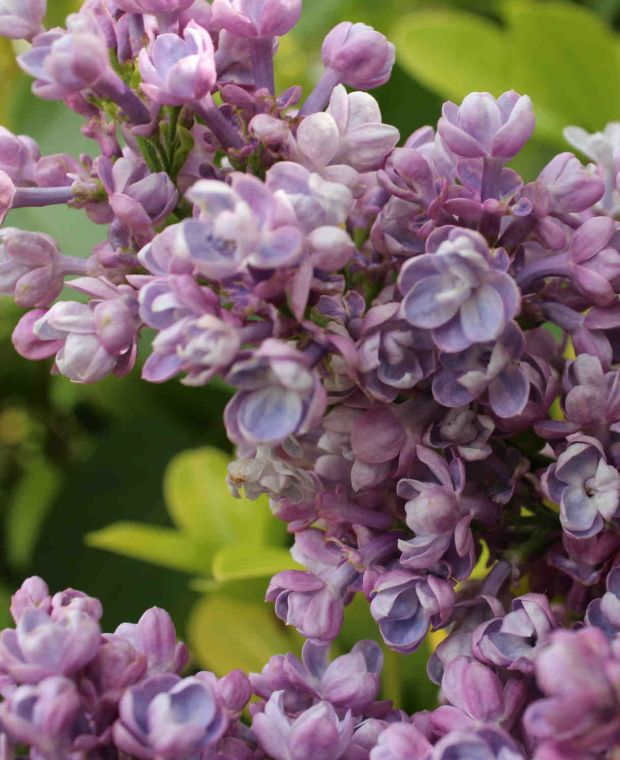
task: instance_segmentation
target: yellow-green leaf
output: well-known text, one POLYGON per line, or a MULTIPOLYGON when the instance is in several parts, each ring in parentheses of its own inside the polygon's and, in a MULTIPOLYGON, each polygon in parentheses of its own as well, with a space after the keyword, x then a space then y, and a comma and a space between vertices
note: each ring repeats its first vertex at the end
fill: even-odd
POLYGON ((229 457, 222 451, 211 446, 198 449, 185 451, 175 457, 168 466, 165 476, 164 489, 168 509, 174 522, 184 531, 200 540, 219 545, 231 543, 240 540, 258 545, 264 541, 266 523, 273 520, 265 497, 252 502, 246 499, 235 499, 230 493, 226 481, 229 457))
POLYGON ((428 10, 411 13, 401 18, 395 23, 390 35, 396 45, 398 61, 406 71, 428 87, 446 97, 457 101, 473 90, 490 91, 497 95, 505 89, 507 62, 506 39, 499 26, 483 18, 470 13, 447 10, 428 10))
POLYGON ((292 569, 304 569, 292 559, 288 549, 280 547, 262 546, 243 544, 234 544, 221 548, 215 556, 212 569, 213 577, 218 581, 228 581, 271 576, 283 570, 292 569))
POLYGON ((188 629, 190 647, 202 667, 207 668, 221 676, 236 668, 240 668, 247 672, 259 672, 273 654, 289 652, 293 644, 293 639, 274 617, 272 608, 261 601, 252 602, 217 593, 207 597, 195 606, 190 618, 188 629))
POLYGON ((86 537, 86 543, 90 546, 187 573, 208 575, 210 573, 213 551, 211 547, 195 543, 192 538, 174 529, 129 522, 117 522, 97 531, 89 533, 86 537))

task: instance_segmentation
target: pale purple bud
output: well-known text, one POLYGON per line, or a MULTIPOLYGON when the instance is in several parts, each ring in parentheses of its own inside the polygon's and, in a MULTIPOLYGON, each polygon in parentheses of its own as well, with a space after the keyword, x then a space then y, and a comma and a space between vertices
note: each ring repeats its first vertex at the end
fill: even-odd
POLYGON ((255 715, 252 726, 261 748, 274 760, 305 760, 310 757, 325 760, 338 760, 342 758, 351 740, 353 729, 351 715, 348 711, 343 720, 340 720, 333 706, 327 702, 321 702, 313 706, 292 721, 285 715, 283 701, 283 692, 275 692, 265 706, 264 711, 255 715))
POLYGON ((16 184, 21 185, 35 183, 39 185, 36 175, 36 165, 40 158, 40 152, 37 144, 32 138, 22 135, 15 135, 4 127, 0 127, 0 169, 8 174, 16 184))
POLYGON ((222 28, 239 37, 248 38, 260 38, 286 35, 294 27, 298 20, 301 12, 301 0, 261 0, 257 2, 253 0, 215 0, 212 4, 212 23, 215 28, 222 28))
POLYGON ((557 213, 564 213, 585 211, 601 199, 604 191, 604 183, 594 174, 585 167, 581 163, 574 155, 568 152, 564 152, 554 157, 545 167, 538 176, 537 181, 545 187, 551 197, 551 210, 557 213))
POLYGON ((27 609, 40 609, 49 614, 51 607, 51 600, 48 587, 44 580, 37 576, 32 576, 24 581, 19 589, 12 595, 10 611, 16 624, 27 609))
POLYGON ((51 600, 51 616, 53 620, 60 620, 68 611, 81 613, 87 615, 97 622, 100 621, 103 615, 103 608, 101 602, 97 599, 77 590, 71 589, 68 589, 54 594, 51 600))
POLYGON ((35 181, 38 187, 54 187, 71 186, 76 178, 81 178, 84 173, 84 169, 80 163, 73 157, 67 154, 56 154, 45 156, 39 159, 36 164, 34 171, 34 175, 35 181))
POLYGON ((11 208, 13 203, 16 191, 16 188, 14 183, 10 176, 4 171, 0 170, 0 225, 3 224, 7 214, 11 208))
POLYGON ((426 736, 413 725, 405 722, 391 724, 381 733, 375 746, 370 752, 370 760, 430 760, 433 748, 426 736))
POLYGON ((217 681, 215 688, 216 693, 224 707, 228 716, 232 720, 237 720, 241 715, 252 695, 252 686, 248 677, 240 670, 236 669, 231 672, 217 681))
POLYGON ((148 48, 142 49, 139 56, 139 67, 142 79, 141 88, 154 102, 165 105, 181 106, 201 99, 209 93, 215 84, 216 78, 213 44, 209 32, 191 20, 183 31, 182 37, 172 33, 158 35, 148 48))
POLYGON ((60 253, 54 240, 47 235, 8 228, 0 232, 0 293, 13 296, 17 304, 24 307, 43 307, 49 305, 60 293, 64 285, 64 273, 60 260, 60 253))
POLYGON ((166 673, 181 673, 187 663, 189 656, 187 649, 183 643, 177 641, 176 631, 171 618, 165 610, 154 607, 144 613, 137 624, 123 623, 115 630, 115 635, 125 639, 139 652, 144 653, 147 657, 149 674, 166 673))
POLYGON ((444 104, 441 118, 438 123, 438 132, 445 146, 456 155, 463 158, 496 158, 508 160, 514 157, 529 139, 533 131, 535 123, 531 100, 528 96, 519 96, 514 90, 503 93, 497 100, 488 93, 473 92, 467 95, 460 106, 450 102, 444 104))
POLYGON ((0 36, 12 39, 31 39, 42 30, 42 23, 46 12, 47 0, 0 0, 0 36))
POLYGON ((119 699, 121 690, 138 682, 145 674, 147 670, 147 660, 145 655, 139 652, 125 639, 113 634, 103 634, 100 646, 96 656, 85 668, 85 676, 94 687, 99 696, 106 696, 114 700, 119 699))
POLYGON ((617 226, 615 220, 602 216, 589 219, 574 232, 569 249, 569 272, 578 288, 597 306, 609 305, 615 300, 616 291, 620 290, 620 235, 617 235, 617 226))
POLYGON ((322 45, 322 58, 326 69, 337 74, 338 80, 335 84, 342 83, 359 90, 369 90, 386 83, 390 76, 395 60, 395 48, 384 35, 376 31, 371 27, 361 23, 342 22, 329 32, 322 45))

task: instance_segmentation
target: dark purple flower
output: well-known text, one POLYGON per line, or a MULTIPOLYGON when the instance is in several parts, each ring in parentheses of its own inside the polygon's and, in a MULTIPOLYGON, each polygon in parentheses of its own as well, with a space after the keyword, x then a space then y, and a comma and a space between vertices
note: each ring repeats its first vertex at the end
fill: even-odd
POLYGON ((447 353, 441 354, 439 360, 439 368, 433 378, 433 394, 437 402, 448 407, 462 407, 486 393, 486 400, 491 409, 498 417, 511 418, 519 415, 524 409, 529 399, 530 385, 527 370, 521 367, 519 361, 525 350, 525 340, 521 331, 514 322, 509 322, 504 333, 491 343, 476 344, 464 352, 455 354, 447 353))
POLYGON ((588 625, 600 628, 609 638, 613 639, 620 630, 620 567, 616 566, 609 573, 606 580, 606 591, 601 598, 595 599, 589 603, 586 613, 585 621, 588 625))
POLYGON ((406 321, 398 318, 400 304, 393 302, 371 308, 362 321, 362 333, 357 346, 358 354, 358 368, 362 375, 365 388, 374 397, 383 402, 393 401, 401 391, 412 389, 421 381, 430 375, 434 367, 433 346, 431 338, 426 331, 413 329, 406 321))
POLYGON ((620 475, 615 467, 608 464, 602 446, 598 440, 582 435, 576 434, 568 437, 568 446, 558 457, 557 462, 551 465, 543 476, 543 488, 550 499, 560 506, 560 519, 564 530, 577 537, 589 537, 598 533, 604 528, 604 522, 614 519, 620 505, 620 475))
POLYGON ((451 614, 455 599, 453 585, 450 581, 431 574, 419 575, 403 570, 396 569, 380 575, 372 590, 370 609, 372 616, 378 624, 384 640, 389 647, 399 652, 406 653, 414 651, 423 641, 431 626, 436 628, 446 623, 451 614))
POLYGON ((551 632, 557 625, 547 598, 542 594, 529 593, 512 600, 512 611, 501 618, 496 618, 479 626, 473 634, 473 650, 476 657, 486 663, 525 673, 533 672, 535 658, 551 632))
POLYGON ((427 253, 409 260, 402 269, 399 278, 399 287, 404 296, 402 311, 403 317, 415 327, 431 330, 435 342, 440 349, 447 352, 463 351, 472 344, 493 340, 503 333, 511 319, 520 311, 520 294, 515 282, 505 271, 507 260, 498 252, 491 254, 485 240, 478 233, 454 227, 442 227, 430 236, 427 242, 427 253))

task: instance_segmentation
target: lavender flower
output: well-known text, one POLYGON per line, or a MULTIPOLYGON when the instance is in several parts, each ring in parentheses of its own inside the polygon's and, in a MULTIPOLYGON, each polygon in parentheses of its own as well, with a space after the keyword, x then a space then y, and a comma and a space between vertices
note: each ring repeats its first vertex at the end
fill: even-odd
POLYGON ((31 39, 42 30, 42 23, 46 10, 46 0, 1 0, 0 5, 0 36, 15 39, 31 39))
POLYGON ((508 323, 520 311, 519 292, 514 281, 504 270, 507 262, 502 255, 492 256, 484 239, 476 233, 456 228, 444 227, 432 235, 427 242, 427 253, 411 260, 402 268, 398 286, 404 296, 402 311, 403 317, 415 327, 432 330, 433 339, 440 349, 447 352, 463 351, 472 344, 493 340, 503 333, 508 323))
POLYGON ((595 439, 576 434, 569 437, 567 449, 560 454, 556 463, 549 467, 543 478, 543 486, 548 496, 560 506, 560 519, 565 530, 575 536, 586 537, 599 533, 603 528, 604 520, 613 520, 620 504, 620 475, 614 466, 608 465, 600 443, 595 439))

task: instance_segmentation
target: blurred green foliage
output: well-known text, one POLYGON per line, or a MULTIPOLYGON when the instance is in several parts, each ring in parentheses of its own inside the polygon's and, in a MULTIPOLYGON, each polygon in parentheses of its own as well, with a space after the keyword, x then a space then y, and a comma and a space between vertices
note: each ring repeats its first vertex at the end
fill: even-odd
MULTIPOLYGON (((263 503, 232 502, 224 490, 223 471, 228 449, 221 418, 229 392, 220 385, 194 390, 172 382, 164 386, 147 385, 136 375, 85 388, 49 376, 47 363, 31 364, 14 355, 9 334, 20 313, 8 300, 0 303, 0 548, 0 625, 12 590, 27 574, 42 574, 54 589, 75 585, 103 599, 108 627, 137 618, 145 607, 155 604, 168 608, 195 651, 198 662, 222 672, 234 666, 255 670, 274 652, 299 648, 299 637, 276 622, 271 608, 262 602, 268 574, 290 564, 286 535, 263 503)), ((571 122, 593 130, 620 116, 620 0, 373 0, 307 0, 297 33, 282 40, 277 67, 279 87, 302 83, 306 93, 320 74, 320 46, 323 35, 337 22, 347 19, 368 22, 393 38, 399 51, 392 81, 377 92, 385 120, 397 126, 404 137, 423 124, 436 122, 444 98, 458 99, 472 89, 489 89, 496 94, 511 87, 532 95, 539 119, 535 138, 515 167, 530 179, 554 152, 563 149, 561 128, 571 122)), ((94 153, 94 145, 80 135, 80 119, 58 103, 37 101, 30 93, 30 81, 16 69, 12 44, 0 39, 1 121, 17 133, 28 133, 40 142, 42 152, 94 153)), ((106 234, 77 211, 52 208, 12 212, 6 223, 53 234, 67 253, 85 256, 106 234)), ((383 694, 410 710, 431 705, 436 693, 423 672, 428 650, 424 648, 410 658, 387 654, 383 694)), ((337 649, 346 650, 359 638, 377 638, 377 630, 362 599, 349 606, 337 649)), ((60 23, 81 0, 50 0, 49 26, 60 23)))

